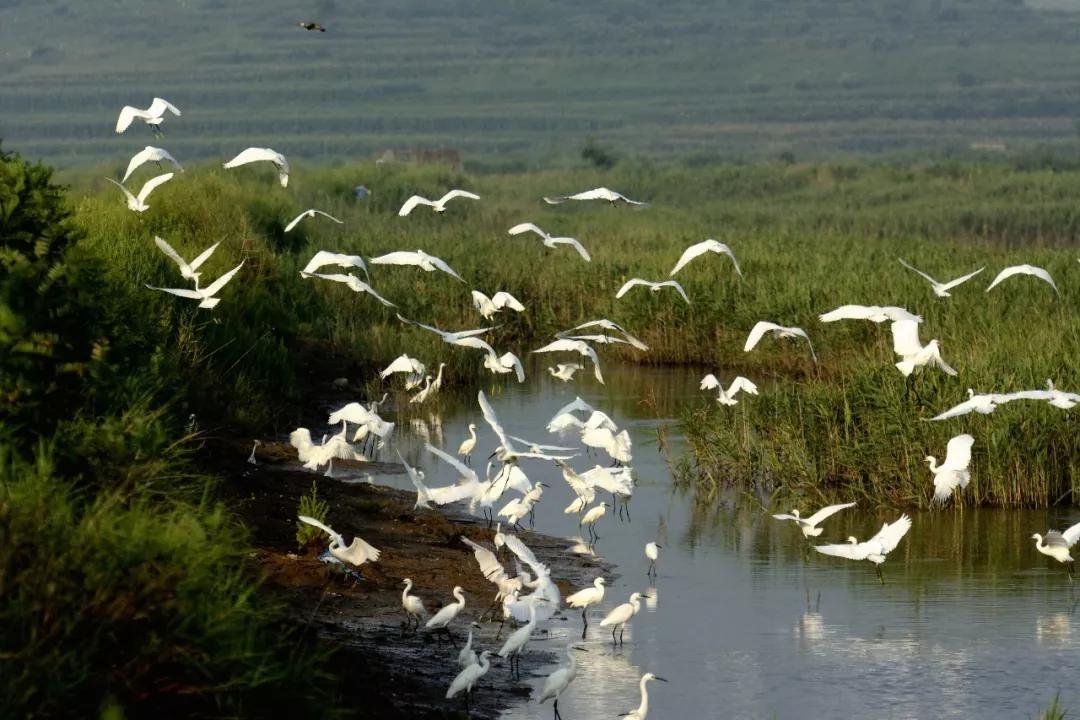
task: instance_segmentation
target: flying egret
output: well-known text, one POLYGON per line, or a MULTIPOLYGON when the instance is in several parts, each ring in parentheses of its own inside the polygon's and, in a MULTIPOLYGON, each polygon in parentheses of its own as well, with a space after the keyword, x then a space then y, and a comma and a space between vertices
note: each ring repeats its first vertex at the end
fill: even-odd
POLYGON ((655 576, 656 572, 656 564, 659 554, 659 550, 663 547, 653 541, 651 541, 645 545, 645 555, 650 562, 648 573, 649 576, 655 576))
POLYGON ((656 293, 665 287, 673 287, 689 305, 690 301, 684 289, 677 281, 673 280, 658 282, 654 282, 638 278, 633 278, 625 283, 616 294, 616 299, 620 298, 628 292, 632 288, 636 286, 646 286, 651 292, 656 293))
POLYGON ((415 358, 410 358, 407 354, 403 354, 394 359, 385 369, 380 372, 380 379, 384 379, 395 373, 408 373, 408 377, 406 383, 406 389, 411 389, 418 386, 422 381, 426 368, 424 364, 415 358))
POLYGON ((531 637, 532 633, 536 627, 538 621, 537 614, 537 604, 547 600, 537 595, 530 595, 528 599, 529 618, 527 623, 513 632, 504 643, 498 652, 499 657, 505 659, 509 657, 510 661, 510 671, 513 676, 516 663, 517 669, 516 677, 520 678, 520 656, 531 637))
POLYGON ((300 272, 301 276, 305 278, 309 277, 322 267, 329 265, 333 265, 345 268, 354 267, 360 268, 364 272, 366 277, 368 277, 368 271, 365 263, 362 257, 355 255, 351 255, 336 253, 328 251, 318 251, 300 272))
POLYGON ((124 185, 110 178, 104 178, 118 187, 124 193, 128 209, 141 213, 149 209, 150 206, 145 202, 154 189, 172 179, 175 173, 166 173, 154 177, 146 181, 140 190, 137 196, 132 194, 124 185))
MULTIPOLYGON (((507 533, 504 537, 505 547, 532 571, 534 578, 525 584, 533 590, 532 594, 546 601, 537 611, 539 620, 546 620, 553 616, 558 610, 562 602, 560 590, 551 578, 550 569, 544 564, 539 562, 534 553, 515 535, 507 533)), ((527 618, 520 607, 514 613, 514 618, 523 621, 527 618)))
POLYGON ((327 440, 325 435, 322 443, 318 445, 313 443, 310 432, 307 428, 298 428, 290 433, 289 442, 298 452, 298 458, 305 468, 313 470, 335 458, 340 459, 360 461, 366 460, 365 456, 353 445, 345 440, 344 429, 327 440))
POLYGON ((480 570, 484 577, 496 587, 497 592, 491 606, 480 615, 481 619, 490 610, 494 609, 498 604, 514 591, 519 591, 524 587, 524 583, 528 578, 526 574, 520 571, 515 575, 508 574, 493 552, 464 536, 461 536, 461 540, 472 549, 480 570))
POLYGON ((133 172, 142 165, 148 162, 153 162, 157 163, 159 167, 162 160, 170 162, 177 171, 183 172, 183 168, 177 160, 167 151, 161 148, 150 146, 146 146, 143 150, 135 154, 130 160, 124 175, 121 180, 121 183, 126 182, 133 172))
POLYGON ((224 169, 230 169, 254 162, 271 162, 277 169, 281 187, 287 187, 289 179, 289 163, 284 155, 270 148, 249 147, 241 152, 229 161, 223 164, 224 169))
POLYGON ((621 194, 605 187, 600 187, 594 189, 581 192, 572 195, 562 196, 546 196, 543 198, 546 203, 554 205, 559 204, 571 200, 605 200, 609 202, 614 206, 616 203, 621 202, 629 206, 647 206, 648 203, 632 200, 621 194))
POLYGON ((201 265, 206 262, 216 249, 220 242, 214 244, 204 251, 189 263, 182 258, 165 240, 155 235, 154 241, 158 248, 178 265, 181 275, 184 279, 191 280, 197 284, 201 273, 196 272, 201 265))
POLYGON ((893 523, 884 523, 880 531, 870 539, 861 543, 854 537, 848 537, 848 544, 817 545, 813 547, 817 552, 828 555, 855 560, 867 560, 874 563, 876 572, 880 580, 884 582, 880 567, 885 560, 888 553, 895 549, 899 542, 906 534, 911 526, 911 519, 905 514, 893 523))
MULTIPOLYGON (((414 505, 414 509, 430 509, 430 502, 440 506, 473 498, 479 490, 480 484, 474 475, 467 482, 441 487, 429 487, 424 484, 425 475, 423 471, 412 467, 404 459, 398 449, 397 455, 407 474, 417 491, 417 498, 414 505)), ((429 449, 433 447, 428 444, 429 449)))
POLYGON ((657 676, 652 673, 645 673, 641 678, 639 682, 639 688, 641 696, 641 700, 637 709, 620 715, 621 717, 625 717, 629 720, 646 720, 649 707, 649 701, 647 687, 647 683, 652 680, 658 680, 664 682, 669 682, 664 678, 657 676))
POLYGON ((974 412, 982 414, 992 414, 999 404, 1003 404, 1011 399, 1009 395, 999 394, 976 394, 972 388, 967 388, 968 399, 929 419, 931 421, 938 421, 961 416, 974 412))
POLYGON ((409 215, 413 209, 420 205, 424 205, 432 207, 433 211, 440 214, 446 210, 446 204, 451 200, 457 198, 466 198, 475 200, 479 200, 480 196, 470 192, 458 189, 452 189, 440 198, 434 201, 428 199, 418 195, 414 195, 407 199, 400 209, 398 215, 402 217, 409 215))
POLYGON ((505 308, 508 308, 517 312, 522 312, 526 308, 515 298, 509 293, 502 291, 497 292, 490 298, 481 292, 474 290, 471 293, 474 306, 486 320, 491 320, 496 313, 505 308))
POLYGON ((377 562, 382 552, 363 541, 359 536, 354 536, 352 543, 346 546, 343 536, 325 524, 310 516, 298 515, 298 519, 327 533, 331 539, 329 550, 332 556, 341 561, 359 567, 368 561, 377 562))
POLYGON ((741 391, 748 394, 758 395, 758 388, 753 382, 742 376, 737 376, 726 390, 715 376, 711 373, 702 378, 699 389, 704 390, 718 389, 717 402, 730 406, 739 403, 734 397, 741 391))
POLYGON ((465 692, 465 699, 466 713, 468 713, 469 703, 473 688, 480 678, 484 676, 490 668, 489 656, 491 652, 486 650, 480 654, 477 664, 471 665, 462 670, 453 680, 446 694, 446 699, 451 699, 463 691, 465 692))
POLYGON ((594 375, 599 383, 603 384, 604 382, 599 366, 598 357, 595 350, 585 342, 580 340, 572 340, 564 338, 554 341, 532 352, 533 353, 556 352, 576 352, 583 356, 592 360, 594 368, 594 375))
POLYGON ((612 626, 613 647, 616 645, 616 630, 619 631, 618 645, 623 644, 623 634, 627 623, 640 611, 641 603, 641 598, 645 597, 644 593, 635 592, 630 595, 628 602, 615 607, 603 619, 600 623, 601 627, 612 626))
POLYGON ((119 134, 124 132, 135 118, 142 119, 151 129, 156 136, 161 134, 160 126, 164 120, 166 112, 170 112, 177 117, 181 116, 181 111, 169 102, 156 96, 149 107, 145 110, 126 105, 120 111, 114 132, 119 134))
POLYGON ((968 468, 971 460, 971 451, 974 440, 973 436, 969 434, 961 434, 952 438, 947 445, 947 453, 945 461, 939 466, 934 456, 926 456, 925 460, 934 476, 934 484, 935 490, 933 502, 944 504, 956 488, 966 488, 970 481, 970 472, 968 468))
POLYGON ((321 215, 338 224, 344 224, 344 222, 334 217, 323 211, 313 208, 303 211, 286 225, 283 232, 288 233, 305 218, 314 218, 316 214, 321 215))
POLYGON ((901 356, 902 360, 894 364, 906 377, 910 377, 916 368, 925 367, 937 367, 949 375, 953 376, 957 375, 957 371, 947 364, 941 356, 939 343, 937 339, 933 339, 924 346, 919 339, 918 323, 909 320, 893 321, 890 327, 893 338, 893 348, 895 353, 901 356))
POLYGON ((1073 577, 1073 559, 1070 553, 1070 548, 1075 545, 1080 536, 1080 522, 1071 526, 1063 532, 1052 530, 1048 531, 1045 537, 1037 533, 1031 536, 1036 542, 1036 548, 1039 552, 1067 565, 1068 575, 1071 581, 1073 577))
POLYGON ((905 267, 913 271, 928 281, 932 286, 933 291, 937 297, 950 297, 949 290, 954 288, 981 273, 986 267, 981 267, 977 270, 963 276, 957 278, 945 283, 940 282, 927 274, 909 264, 902 259, 898 261, 905 267))
POLYGON ((839 511, 855 506, 856 502, 849 502, 825 507, 806 518, 801 517, 798 509, 793 509, 790 514, 773 514, 774 518, 780 520, 792 520, 798 525, 803 534, 807 538, 819 536, 823 529, 817 526, 823 521, 839 511))
POLYGON ((819 315, 819 321, 827 323, 843 320, 869 320, 875 323, 881 323, 887 321, 909 320, 918 323, 922 322, 922 317, 911 313, 905 309, 895 306, 869 306, 851 304, 841 306, 832 311, 819 315))
POLYGON ((599 327, 606 330, 619 332, 624 337, 626 342, 639 350, 645 351, 649 349, 647 345, 632 335, 622 326, 605 318, 589 321, 578 325, 568 330, 560 331, 554 335, 558 338, 562 338, 574 335, 577 331, 595 327, 599 327))
POLYGON ((407 615, 409 622, 415 621, 415 626, 414 631, 418 630, 421 620, 427 620, 428 614, 421 599, 415 595, 409 594, 413 586, 413 581, 408 578, 403 579, 404 588, 402 595, 402 606, 407 615))
POLYGON ((742 278, 742 272, 734 255, 730 248, 724 243, 711 239, 706 240, 690 246, 683 252, 669 276, 673 276, 690 262, 700 256, 710 252, 718 254, 725 254, 730 258, 738 275, 742 278))
POLYGON ((585 633, 585 629, 588 625, 587 618, 587 610, 590 606, 601 604, 605 593, 605 581, 603 577, 596 577, 591 587, 580 590, 566 598, 566 602, 570 607, 582 609, 582 617, 584 625, 582 636, 584 640, 585 633))
POLYGON ((557 364, 556 368, 548 367, 547 370, 552 376, 564 382, 570 381, 576 372, 584 368, 582 365, 575 363, 564 363, 557 364))
POLYGON ((750 352, 767 332, 771 332, 775 338, 792 338, 801 337, 807 341, 813 360, 816 364, 816 355, 808 334, 800 327, 786 327, 767 321, 758 321, 751 330, 744 346, 744 352, 750 352))
POLYGON ((548 676, 537 699, 537 703, 541 704, 549 699, 554 698, 554 720, 562 720, 558 707, 559 697, 576 678, 577 670, 577 662, 573 650, 585 651, 584 648, 577 648, 567 644, 566 651, 568 662, 567 666, 558 668, 548 676))
POLYGON ((257 439, 253 441, 253 446, 250 454, 247 459, 247 462, 252 465, 257 465, 256 454, 256 448, 262 443, 257 439))
POLYGON ((457 602, 447 604, 425 623, 425 628, 430 630, 439 631, 445 634, 456 647, 455 643, 448 627, 451 622, 455 619, 465 606, 465 598, 463 590, 460 586, 455 586, 452 593, 457 602))
POLYGON ((553 249, 562 244, 569 245, 575 249, 587 263, 592 259, 588 252, 577 239, 570 237, 556 237, 552 236, 531 222, 527 222, 516 225, 509 229, 508 233, 511 235, 518 235, 527 232, 533 232, 541 237, 545 246, 553 249))
POLYGON ((1010 277, 1017 275, 1030 275, 1040 279, 1049 284, 1054 290, 1056 294, 1060 296, 1060 293, 1051 275, 1045 269, 1028 264, 1006 267, 998 274, 984 292, 988 292, 1001 282, 1010 277))
POLYGON ((409 265, 416 266, 428 272, 432 272, 438 269, 448 274, 462 282, 466 281, 445 262, 436 256, 430 255, 421 250, 415 252, 405 251, 392 252, 381 256, 369 259, 370 264, 409 265))
POLYGON ((221 301, 215 295, 224 287, 243 266, 245 261, 241 261, 237 266, 222 275, 210 285, 204 288, 195 289, 155 287, 147 284, 148 289, 165 292, 180 297, 200 301, 199 308, 212 309, 221 301))
POLYGON ((356 293, 365 293, 371 296, 387 307, 397 307, 396 304, 378 294, 371 286, 354 275, 341 273, 329 274, 311 273, 309 277, 314 277, 328 281, 342 283, 356 293))
POLYGON ((471 460, 471 456, 477 441, 476 431, 477 427, 475 423, 470 423, 468 426, 470 437, 462 441, 457 451, 457 455, 462 458, 468 464, 471 460))

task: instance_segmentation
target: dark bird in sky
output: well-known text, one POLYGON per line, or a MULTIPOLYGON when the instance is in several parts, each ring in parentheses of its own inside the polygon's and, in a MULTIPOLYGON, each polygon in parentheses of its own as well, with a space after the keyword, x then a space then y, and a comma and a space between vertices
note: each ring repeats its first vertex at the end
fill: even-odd
POLYGON ((327 30, 321 24, 317 23, 309 22, 304 22, 302 21, 297 23, 298 26, 310 31, 316 30, 320 32, 324 32, 327 30))

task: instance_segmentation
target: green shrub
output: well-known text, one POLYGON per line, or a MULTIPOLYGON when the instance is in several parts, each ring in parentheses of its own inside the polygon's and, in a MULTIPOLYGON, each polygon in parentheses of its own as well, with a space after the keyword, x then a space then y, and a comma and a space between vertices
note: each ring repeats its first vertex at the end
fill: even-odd
MULTIPOLYGON (((308 516, 325 523, 329 510, 329 503, 317 499, 317 481, 313 481, 310 494, 301 497, 299 505, 298 514, 308 516)), ((319 537, 323 533, 318 528, 298 520, 296 524, 296 539, 300 550, 306 549, 311 541, 319 537)))

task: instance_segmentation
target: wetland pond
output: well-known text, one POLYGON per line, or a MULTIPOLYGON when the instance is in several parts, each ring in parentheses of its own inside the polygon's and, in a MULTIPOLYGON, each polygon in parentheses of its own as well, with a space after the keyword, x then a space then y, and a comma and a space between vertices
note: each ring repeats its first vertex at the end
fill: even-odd
MULTIPOLYGON (((614 717, 637 707, 639 675, 649 670, 670 681, 650 684, 650 716, 698 718, 1034 718, 1059 691, 1064 708, 1080 709, 1080 617, 1075 613, 1079 597, 1062 566, 1036 553, 1031 534, 1080 520, 1080 511, 1068 508, 1033 511, 970 510, 911 513, 914 527, 883 566, 885 584, 879 582, 872 565, 813 554, 794 523, 774 521, 756 501, 736 498, 697 502, 692 488, 676 488, 657 441, 657 427, 664 424, 673 458, 687 451, 676 419, 684 405, 714 402, 712 394, 696 389, 703 370, 606 365, 604 386, 584 373, 566 385, 534 368, 526 384, 506 383, 488 397, 507 432, 540 443, 577 444, 573 438, 549 434, 544 427, 559 408, 579 396, 631 431, 636 482, 629 523, 610 512, 597 524, 596 554, 615 566, 601 610, 592 609, 586 640, 581 641, 581 614, 568 609, 533 644, 560 654, 569 640, 582 647, 577 678, 559 702, 565 719, 614 717), (599 619, 636 590, 652 595, 625 633, 625 645, 615 650, 599 619), (657 579, 649 581, 643 546, 654 539, 662 546, 657 579)), ((453 453, 474 421, 480 434, 473 465, 482 473, 485 459, 497 443, 474 399, 419 422, 401 419, 395 436, 406 460, 424 469, 431 486, 455 482, 455 472, 421 449, 425 438, 453 453)), ((529 477, 549 484, 535 514, 536 531, 567 538, 568 553, 579 535, 577 516, 562 513, 574 496, 554 466, 528 460, 522 465, 529 477)), ((829 519, 817 543, 842 542, 851 534, 864 540, 901 512, 858 505, 829 519)), ((552 718, 551 705, 530 700, 504 712, 506 720, 552 718)), ((483 684, 505 682, 507 669, 500 663, 479 686, 475 701, 484 703, 483 684)), ((408 489, 404 475, 379 475, 375 482, 408 489)), ((608 459, 581 456, 570 462, 580 472, 608 459)), ((536 696, 545 677, 526 678, 536 696)))

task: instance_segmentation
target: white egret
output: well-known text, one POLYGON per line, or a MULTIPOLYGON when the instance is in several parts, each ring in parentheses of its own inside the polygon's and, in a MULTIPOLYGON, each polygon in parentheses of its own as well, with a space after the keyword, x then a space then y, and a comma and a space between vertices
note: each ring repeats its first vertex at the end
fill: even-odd
POLYGON ((310 432, 307 428, 298 428, 290 433, 289 442, 298 452, 298 458, 305 468, 313 470, 335 458, 348 460, 363 461, 367 458, 359 451, 358 447, 351 444, 345 440, 344 429, 327 440, 325 435, 322 443, 318 445, 313 443, 310 432))
POLYGON ((1017 275, 1030 275, 1042 280, 1050 285, 1054 290, 1056 294, 1060 296, 1060 293, 1052 277, 1046 269, 1028 264, 1006 267, 998 274, 984 292, 988 292, 1007 278, 1017 275))
POLYGON ((853 304, 841 306, 832 311, 819 315, 819 321, 827 323, 843 320, 869 320, 875 323, 881 323, 887 321, 893 321, 908 320, 918 323, 922 322, 922 317, 911 313, 905 309, 895 306, 868 306, 853 304))
POLYGON ((375 409, 379 403, 371 403, 367 409, 358 402, 351 402, 330 414, 327 422, 332 426, 339 422, 359 424, 353 438, 354 442, 369 436, 380 438, 380 447, 385 440, 394 430, 396 424, 387 422, 378 415, 375 409))
POLYGON ((464 668, 479 662, 478 657, 472 646, 473 640, 473 628, 479 627, 478 623, 472 622, 470 625, 466 644, 462 648, 459 652, 457 658, 457 667, 464 668))
POLYGON ((677 281, 673 280, 658 282, 654 282, 638 278, 633 278, 625 283, 616 294, 616 299, 620 298, 628 292, 632 288, 636 286, 643 286, 648 288, 651 292, 656 293, 665 287, 670 287, 676 290, 689 305, 690 301, 684 289, 677 281))
POLYGON ((690 246, 683 252, 669 276, 673 276, 690 262, 700 256, 710 252, 718 254, 725 254, 730 258, 738 275, 742 278, 742 272, 734 255, 730 248, 724 243, 711 239, 706 240, 690 246))
POLYGON ((380 379, 384 379, 395 373, 408 373, 408 377, 406 385, 406 389, 410 389, 419 385, 423 378, 426 368, 424 364, 418 360, 410 357, 406 354, 402 354, 396 358, 385 369, 380 372, 380 379))
POLYGON ((935 490, 933 502, 944 504, 956 488, 966 488, 970 481, 970 472, 968 468, 971 460, 971 450, 975 439, 969 434, 961 434, 952 438, 947 445, 947 454, 945 460, 939 467, 934 456, 926 456, 925 460, 934 476, 934 484, 935 490))
POLYGON ((145 202, 154 189, 173 178, 174 173, 166 173, 152 178, 146 181, 140 190, 137 196, 132 194, 124 185, 110 178, 104 178, 118 187, 124 193, 128 209, 141 213, 149 209, 150 206, 145 202))
POLYGON ((909 320, 893 321, 890 327, 893 338, 893 348, 895 353, 901 356, 902 360, 894 365, 907 377, 911 376, 916 368, 925 367, 937 367, 946 373, 953 376, 957 375, 957 371, 947 364, 941 356, 939 343, 937 339, 933 339, 924 346, 919 339, 918 323, 909 320))
POLYGON ((195 289, 155 287, 147 284, 148 289, 165 292, 180 297, 200 301, 199 308, 212 309, 221 301, 215 295, 224 287, 243 266, 245 261, 241 261, 237 266, 222 275, 210 285, 204 288, 195 289))
POLYGON ((702 378, 699 389, 704 390, 718 389, 717 402, 726 405, 734 405, 739 402, 734 397, 741 391, 748 394, 758 395, 758 388, 753 382, 742 376, 737 376, 726 390, 715 376, 711 373, 702 378))
POLYGON ((456 645, 450 632, 448 626, 459 614, 465 606, 465 598, 463 590, 460 586, 455 586, 452 593, 457 602, 448 604, 443 607, 425 623, 425 628, 431 630, 440 631, 447 636, 450 641, 456 645))
POLYGON ((854 537, 848 537, 848 544, 836 544, 813 546, 816 551, 823 554, 854 560, 867 560, 873 563, 879 578, 884 582, 881 572, 880 566, 885 560, 888 553, 895 549, 899 542, 906 534, 911 526, 911 519, 905 514, 893 523, 884 523, 880 531, 870 539, 861 543, 854 537))
POLYGON ((143 150, 135 154, 130 160, 124 175, 121 180, 121 183, 126 182, 134 171, 147 162, 156 162, 160 168, 161 160, 165 160, 172 164, 177 171, 183 172, 183 168, 177 160, 167 151, 161 148, 150 146, 146 146, 143 150))
POLYGON ((1037 533, 1031 536, 1036 542, 1036 548, 1039 552, 1067 565, 1067 572, 1071 581, 1073 577, 1073 559, 1070 553, 1070 548, 1075 545, 1080 537, 1080 522, 1071 526, 1063 532, 1052 530, 1048 531, 1045 537, 1037 533))
POLYGON ((938 281, 929 275, 907 263, 902 258, 898 261, 905 267, 913 271, 928 281, 932 286, 933 291, 937 297, 950 297, 949 291, 977 275, 983 271, 986 267, 981 267, 977 270, 947 282, 943 283, 938 281))
POLYGON ((754 348, 765 334, 770 332, 776 338, 792 338, 801 337, 807 341, 813 360, 816 364, 816 355, 808 334, 800 327, 787 327, 766 321, 758 321, 751 330, 744 345, 744 352, 749 352, 754 348))
POLYGON ((491 320, 496 313, 505 308, 508 308, 518 312, 524 311, 524 306, 513 296, 509 293, 502 291, 497 292, 490 298, 481 292, 474 290, 471 293, 474 307, 478 310, 485 319, 491 320))
POLYGON ((584 341, 565 339, 556 340, 538 349, 531 352, 533 353, 556 352, 576 352, 583 356, 592 360, 594 367, 594 375, 599 383, 603 384, 604 382, 599 366, 598 357, 595 350, 584 341))
POLYGON ((536 595, 530 595, 528 599, 529 618, 527 623, 513 632, 504 643, 498 652, 499 657, 510 660, 510 673, 514 674, 515 660, 517 667, 517 677, 520 678, 520 655, 529 641, 538 621, 537 614, 537 603, 546 602, 543 598, 536 595))
POLYGON ((410 404, 415 404, 422 403, 430 396, 437 393, 441 387, 444 369, 447 363, 441 362, 438 368, 438 372, 433 380, 430 375, 427 377, 430 381, 424 388, 410 399, 410 404))
POLYGON ((201 265, 205 263, 214 252, 220 243, 220 242, 214 244, 204 251, 189 263, 182 258, 165 240, 155 235, 154 241, 157 246, 162 252, 176 263, 184 279, 191 280, 197 284, 201 273, 196 272, 201 265))
POLYGON ((603 619, 600 623, 601 627, 612 627, 613 646, 616 645, 616 630, 619 631, 618 645, 623 644, 623 634, 627 623, 640 611, 641 603, 641 598, 645 597, 644 593, 635 592, 630 595, 628 602, 615 607, 603 619))
POLYGON ((544 196, 544 201, 549 204, 560 204, 569 200, 604 200, 610 202, 613 206, 618 202, 622 202, 627 205, 647 207, 647 203, 632 200, 617 192, 604 187, 600 187, 594 189, 581 192, 572 195, 562 196, 544 196))
POLYGON ((314 218, 316 214, 321 215, 338 224, 344 224, 344 222, 334 217, 323 211, 313 208, 311 208, 299 214, 286 225, 283 232, 288 233, 305 218, 314 218))
POLYGON ((582 634, 583 640, 585 635, 585 630, 588 626, 587 617, 587 612, 588 608, 594 605, 598 605, 602 602, 605 592, 605 581, 603 577, 598 577, 594 579, 592 586, 581 590, 567 597, 566 602, 568 606, 582 609, 582 617, 584 625, 582 634))
MULTIPOLYGON (((464 483, 440 487, 427 487, 424 483, 425 473, 409 465, 401 455, 397 450, 397 455, 407 474, 417 491, 417 497, 413 509, 430 509, 430 502, 440 506, 473 498, 479 488, 479 483, 475 477, 464 483)), ((428 448, 434 447, 429 444, 428 448)))
POLYGON ((801 517, 798 509, 793 509, 790 514, 773 514, 774 518, 780 520, 792 520, 798 525, 803 534, 807 538, 819 536, 823 530, 818 525, 839 511, 856 506, 854 502, 830 505, 805 518, 801 517))
POLYGON ((414 195, 407 199, 400 209, 398 215, 402 217, 409 215, 412 210, 420 205, 424 205, 432 207, 433 211, 440 214, 446 210, 446 204, 451 200, 457 198, 465 198, 479 200, 480 196, 470 192, 458 189, 452 189, 440 198, 434 201, 428 199, 418 195, 414 195))
POLYGON ((997 394, 975 394, 973 389, 967 388, 968 400, 958 404, 947 410, 929 419, 931 421, 938 421, 961 416, 973 412, 977 412, 984 415, 993 413, 997 406, 1013 399, 1009 395, 997 394))
POLYGON ((333 265, 345 268, 356 267, 364 271, 366 277, 368 277, 368 271, 363 259, 361 256, 336 253, 328 251, 318 251, 300 272, 301 276, 305 278, 309 277, 322 267, 329 265, 333 265))
POLYGON ((662 549, 662 546, 653 541, 651 541, 645 545, 645 555, 650 562, 648 575, 655 576, 656 572, 656 564, 659 554, 659 549, 662 549))
POLYGON ((562 244, 570 245, 579 253, 584 260, 588 262, 591 258, 588 252, 577 239, 570 237, 556 237, 552 236, 534 224, 529 222, 516 225, 508 230, 509 235, 517 235, 526 232, 534 232, 542 238, 545 246, 553 249, 562 244))
POLYGON ((471 456, 477 441, 476 431, 477 427, 475 423, 470 423, 467 428, 471 436, 462 441, 457 451, 457 455, 462 458, 468 464, 471 460, 471 456))
POLYGON ((581 434, 581 440, 587 447, 604 450, 612 459, 616 465, 624 465, 632 462, 631 449, 631 441, 628 431, 624 430, 616 432, 607 427, 592 427, 586 422, 581 434))
POLYGON ((142 119, 157 136, 161 133, 160 126, 164 120, 166 112, 170 112, 177 117, 181 116, 181 111, 175 106, 166 100, 156 96, 149 107, 144 110, 130 106, 124 106, 120 111, 114 131, 119 134, 124 132, 135 118, 142 119))
POLYGON ((253 446, 250 454, 247 459, 248 464, 257 465, 256 454, 256 448, 262 443, 257 439, 253 441, 253 446))
POLYGON ((647 683, 652 680, 658 680, 664 682, 669 682, 664 678, 657 676, 652 673, 645 673, 641 678, 639 682, 639 688, 641 696, 641 700, 638 707, 634 710, 620 715, 621 717, 625 717, 629 720, 646 720, 649 707, 649 701, 647 687, 647 683))
MULTIPOLYGON (((461 536, 461 540, 472 549, 480 570, 486 580, 494 584, 497 590, 494 601, 488 610, 492 609, 514 591, 520 591, 523 587, 527 576, 520 570, 514 577, 508 574, 493 552, 464 536, 461 536)), ((482 617, 487 614, 487 610, 479 616, 482 617)))
POLYGON ((407 265, 416 266, 428 272, 432 272, 438 269, 448 274, 462 282, 466 281, 445 262, 439 258, 428 254, 421 250, 415 252, 405 251, 392 252, 381 256, 369 259, 370 264, 407 265))
POLYGON ((548 367, 547 370, 552 376, 564 382, 570 381, 576 372, 584 368, 582 365, 575 363, 556 364, 556 368, 548 367))
MULTIPOLYGON (((559 608, 562 600, 558 586, 551 579, 550 569, 544 564, 539 562, 534 553, 515 535, 507 533, 504 537, 505 547, 532 571, 534 578, 524 584, 534 590, 532 594, 546 601, 538 610, 538 619, 546 620, 555 614, 559 608)), ((514 617, 519 620, 525 620, 524 614, 515 612, 514 617)))
POLYGON ((325 524, 310 516, 298 515, 298 519, 327 533, 331 539, 329 550, 332 556, 340 561, 359 567, 368 561, 377 562, 382 552, 368 544, 356 535, 351 544, 346 545, 343 536, 325 524))
POLYGON ((270 162, 275 166, 278 172, 280 185, 284 188, 288 186, 290 168, 286 156, 270 148, 249 147, 241 152, 229 161, 223 164, 224 169, 229 169, 255 162, 270 162))
POLYGON ((622 499, 619 509, 620 520, 624 511, 629 519, 630 514, 628 502, 634 491, 634 483, 632 475, 632 470, 629 466, 615 467, 602 467, 598 465, 593 468, 579 475, 580 480, 593 488, 606 491, 612 494, 613 504, 618 504, 617 497, 622 499))
POLYGON ((466 713, 468 713, 469 703, 473 688, 480 678, 484 676, 490 668, 490 651, 485 650, 480 655, 477 663, 464 668, 453 680, 446 694, 446 699, 451 699, 463 691, 465 692, 465 699, 466 713))
POLYGON ((573 335, 578 331, 594 327, 599 327, 606 330, 619 332, 625 338, 626 342, 639 350, 645 351, 649 349, 648 346, 628 332, 624 327, 606 318, 590 321, 578 325, 571 329, 559 332, 554 335, 558 338, 567 337, 573 335))
POLYGON ((413 586, 413 581, 408 578, 403 579, 404 588, 402 595, 402 606, 407 615, 408 622, 416 621, 414 630, 418 630, 421 620, 427 620, 428 614, 421 599, 415 595, 409 594, 413 586))
POLYGON ((310 276, 329 281, 342 283, 348 287, 356 293, 366 293, 376 299, 384 305, 390 307, 397 307, 396 304, 378 294, 371 286, 354 275, 341 273, 329 274, 311 273, 310 276))
POLYGON ((576 648, 567 644, 566 651, 568 662, 567 666, 558 668, 548 676, 537 699, 537 703, 541 704, 549 699, 554 699, 554 720, 562 720, 558 708, 559 697, 575 679, 577 674, 577 662, 573 650, 586 651, 582 648, 576 648))

